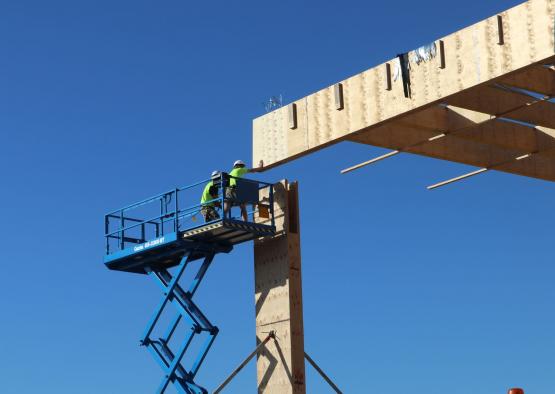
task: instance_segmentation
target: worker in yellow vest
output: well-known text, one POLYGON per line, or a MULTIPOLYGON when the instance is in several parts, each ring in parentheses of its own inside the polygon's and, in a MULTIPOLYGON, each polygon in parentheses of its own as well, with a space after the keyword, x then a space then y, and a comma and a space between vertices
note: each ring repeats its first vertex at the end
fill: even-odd
POLYGON ((218 190, 218 186, 214 184, 213 180, 219 176, 220 172, 218 171, 213 171, 211 177, 212 180, 206 184, 202 194, 200 202, 201 206, 200 211, 204 218, 205 222, 209 222, 220 219, 220 216, 216 208, 221 207, 220 201, 212 201, 218 198, 219 191, 218 190))
POLYGON ((226 200, 224 206, 224 217, 226 217, 228 213, 232 206, 239 205, 241 210, 241 214, 244 221, 248 221, 246 206, 244 203, 237 203, 237 178, 242 178, 246 174, 250 172, 255 172, 255 169, 248 169, 243 161, 239 160, 236 160, 233 165, 232 169, 229 173, 230 177, 228 186, 226 189, 225 194, 226 200))

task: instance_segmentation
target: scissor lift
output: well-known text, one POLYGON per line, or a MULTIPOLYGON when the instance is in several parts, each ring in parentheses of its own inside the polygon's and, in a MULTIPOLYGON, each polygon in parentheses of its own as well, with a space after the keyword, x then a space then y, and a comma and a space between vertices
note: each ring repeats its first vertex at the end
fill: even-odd
POLYGON ((216 177, 182 188, 177 188, 109 213, 105 217, 106 254, 104 258, 105 264, 109 269, 151 275, 162 288, 163 298, 147 326, 140 342, 148 350, 164 371, 164 377, 156 393, 164 393, 171 382, 180 393, 192 394, 207 393, 206 389, 195 383, 195 377, 218 333, 218 328, 209 321, 192 299, 214 258, 219 253, 229 253, 236 244, 275 234, 275 222, 273 206, 274 188, 272 184, 246 179, 237 179, 236 200, 231 201, 225 197, 230 178, 229 174, 221 173, 216 177), (233 216, 233 207, 226 213, 220 208, 220 217, 209 222, 202 222, 201 204, 191 202, 198 201, 204 187, 209 181, 218 187, 219 193, 218 197, 206 203, 214 207, 242 203, 253 207, 248 212, 248 222, 233 216), (163 335, 156 337, 154 333, 168 304, 172 304, 177 311, 163 335), (204 342, 189 368, 184 367, 185 356, 196 335, 205 337, 204 342), (181 322, 186 322, 190 328, 181 344, 174 351, 169 344, 181 322), (179 283, 187 269, 191 269, 194 260, 202 260, 189 286, 184 288, 179 283))

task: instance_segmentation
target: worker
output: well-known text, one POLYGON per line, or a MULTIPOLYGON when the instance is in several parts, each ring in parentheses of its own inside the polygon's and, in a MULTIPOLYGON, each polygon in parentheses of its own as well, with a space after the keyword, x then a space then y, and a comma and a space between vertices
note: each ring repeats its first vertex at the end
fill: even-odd
POLYGON ((258 169, 248 169, 245 164, 242 160, 236 160, 233 164, 233 168, 229 173, 230 177, 228 186, 225 191, 225 195, 226 199, 224 205, 224 217, 228 216, 228 213, 232 206, 239 205, 241 210, 241 214, 244 221, 248 221, 248 217, 246 208, 246 204, 237 201, 237 179, 242 177, 246 174, 250 172, 256 172, 258 169))
POLYGON ((219 177, 220 173, 219 171, 213 171, 211 175, 211 180, 206 184, 202 194, 200 202, 201 206, 201 210, 200 211, 204 218, 205 222, 209 222, 220 219, 220 216, 216 208, 220 208, 221 206, 220 201, 212 201, 218 198, 219 191, 218 186, 214 184, 213 180, 219 177))

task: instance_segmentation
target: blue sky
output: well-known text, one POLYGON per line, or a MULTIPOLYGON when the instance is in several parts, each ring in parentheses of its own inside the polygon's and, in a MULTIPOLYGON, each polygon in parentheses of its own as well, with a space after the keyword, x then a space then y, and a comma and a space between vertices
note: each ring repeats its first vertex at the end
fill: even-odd
MULTIPOLYGON (((160 296, 158 286, 147 277, 108 271, 103 265, 103 214, 144 197, 205 178, 214 168, 228 169, 235 159, 251 160, 251 120, 264 112, 262 104, 269 96, 282 93, 288 102, 517 4, 512 0, 448 2, 436 0, 386 2, 352 1, 257 2, 113 1, 5 1, 0 2, 0 147, 2 274, 0 293, 0 392, 6 394, 33 393, 150 393, 157 387, 162 372, 137 341, 160 296)), ((469 167, 406 154, 349 175, 339 176, 339 169, 381 153, 380 149, 343 143, 259 176, 271 182, 285 177, 300 182, 306 349, 346 393, 495 394, 514 386, 525 386, 527 394, 550 393, 555 388, 555 318, 552 311, 555 300, 552 226, 555 191, 551 183, 493 172, 430 193, 424 186, 466 172, 469 167)), ((246 243, 227 256, 218 257, 197 295, 198 303, 221 331, 197 379, 211 389, 255 346, 252 245, 246 243)), ((255 368, 251 364, 229 387, 228 393, 256 393, 255 368)), ((307 366, 308 393, 331 392, 307 366)))

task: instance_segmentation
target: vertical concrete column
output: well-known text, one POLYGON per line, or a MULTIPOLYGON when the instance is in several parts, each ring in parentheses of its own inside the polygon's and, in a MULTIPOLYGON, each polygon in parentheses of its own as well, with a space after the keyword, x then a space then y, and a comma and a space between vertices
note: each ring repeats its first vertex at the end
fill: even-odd
POLYGON ((298 184, 282 181, 275 185, 274 200, 277 234, 273 237, 254 241, 256 321, 257 343, 265 339, 270 331, 275 331, 276 339, 270 340, 266 346, 259 354, 257 360, 258 392, 270 394, 305 394, 304 336, 302 302, 300 238, 298 192, 298 184))

